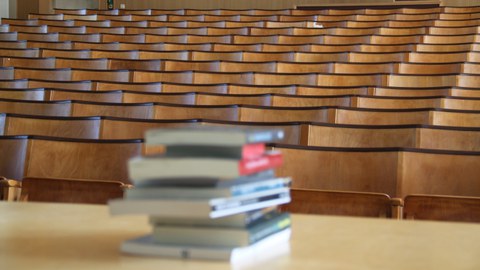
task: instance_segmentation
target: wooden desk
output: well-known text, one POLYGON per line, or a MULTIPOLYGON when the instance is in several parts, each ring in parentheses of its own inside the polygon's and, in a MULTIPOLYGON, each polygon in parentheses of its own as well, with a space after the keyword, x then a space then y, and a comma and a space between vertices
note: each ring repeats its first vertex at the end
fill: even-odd
MULTIPOLYGON (((429 222, 299 215, 293 215, 293 232, 290 255, 252 267, 259 269, 430 269, 480 269, 480 225, 474 224, 429 222)), ((138 257, 123 255, 118 250, 120 244, 123 240, 144 234, 150 231, 146 217, 110 217, 106 206, 69 204, 19 203, 0 202, 0 264, 2 269, 90 269, 156 269, 229 269, 230 265, 222 262, 196 261, 138 257)))

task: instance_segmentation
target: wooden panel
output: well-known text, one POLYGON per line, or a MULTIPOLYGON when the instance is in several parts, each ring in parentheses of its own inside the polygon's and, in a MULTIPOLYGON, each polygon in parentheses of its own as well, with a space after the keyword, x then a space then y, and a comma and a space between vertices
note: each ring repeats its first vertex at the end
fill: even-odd
POLYGON ((93 86, 91 81, 77 81, 79 82, 71 81, 67 81, 61 82, 57 81, 37 80, 28 80, 28 87, 33 88, 56 88, 60 89, 77 90, 81 90, 88 91, 93 89, 93 86))
POLYGON ((436 125, 446 126, 463 127, 480 127, 480 114, 478 113, 457 112, 453 111, 454 112, 442 111, 432 111, 432 117, 431 124, 436 125))
POLYGON ((20 180, 23 178, 25 163, 27 148, 28 140, 25 136, 17 137, 8 137, 0 136, 0 147, 2 150, 2 154, 0 157, 0 175, 5 177, 9 179, 20 180))
POLYGON ((328 113, 327 109, 317 108, 289 108, 267 107, 241 107, 240 112, 240 121, 253 122, 284 122, 295 121, 318 122, 327 122, 328 118, 328 113))
POLYGON ((228 85, 226 84, 182 84, 170 83, 166 83, 162 85, 164 86, 162 91, 166 93, 181 93, 190 92, 209 93, 226 94, 228 85))
POLYGON ((273 86, 275 85, 269 86, 247 85, 228 85, 228 93, 231 94, 267 94, 271 93, 284 94, 295 94, 295 89, 296 87, 292 85, 282 86, 273 86))
POLYGON ((384 109, 402 109, 425 108, 441 108, 441 99, 439 98, 392 98, 366 97, 359 97, 356 99, 358 108, 384 109))
POLYGON ((336 126, 310 125, 308 135, 308 145, 311 146, 336 147, 354 147, 358 148, 389 147, 416 147, 416 128, 372 128, 360 126, 356 127, 336 126))
POLYGON ((84 204, 106 204, 109 200, 123 197, 123 193, 124 183, 113 181, 87 180, 59 179, 37 178, 25 178, 22 182, 22 197, 28 201, 43 202, 81 203, 84 204))
POLYGON ((234 106, 170 106, 161 104, 163 105, 155 105, 154 119, 210 119, 215 120, 234 121, 238 121, 239 117, 239 111, 238 107, 234 106))
POLYGON ((313 96, 279 95, 274 95, 272 98, 272 106, 285 107, 308 107, 331 106, 342 106, 347 107, 351 106, 351 97, 347 96, 339 97, 338 95, 337 97, 313 96))
POLYGON ((93 119, 59 118, 45 118, 37 117, 33 118, 29 117, 12 116, 8 116, 8 124, 6 128, 6 135, 37 135, 57 137, 67 138, 90 139, 96 139, 99 137, 100 127, 100 118, 93 119))
POLYGON ((299 85, 316 85, 316 79, 317 75, 313 73, 309 74, 292 74, 270 73, 255 73, 254 76, 255 85, 290 85, 294 84, 299 85))
POLYGON ((175 104, 194 105, 196 96, 194 93, 184 93, 180 94, 172 93, 144 93, 124 92, 123 95, 123 103, 134 103, 149 102, 170 103, 175 104))
POLYGON ((102 128, 100 138, 103 139, 140 139, 144 138, 146 131, 150 129, 157 128, 175 128, 195 126, 199 125, 199 123, 195 122, 177 120, 175 121, 170 120, 166 121, 158 120, 141 121, 137 120, 136 121, 127 119, 122 120, 120 119, 102 119, 102 128))
POLYGON ((0 100, 0 112, 21 114, 32 115, 55 116, 70 116, 71 103, 66 101, 62 102, 54 102, 32 101, 16 101, 0 100))
POLYGON ((185 83, 193 83, 193 79, 194 73, 190 71, 172 72, 147 72, 137 71, 133 71, 133 82, 162 82, 185 83))
POLYGON ((480 196, 480 185, 478 185, 478 176, 480 168, 478 164, 480 157, 477 152, 468 153, 464 152, 450 153, 441 153, 403 152, 400 166, 401 180, 399 187, 398 196, 403 197, 409 194, 426 194, 445 195, 468 196, 480 196))
POLYGON ((290 192, 292 200, 289 204, 280 206, 282 210, 294 213, 330 215, 354 216, 371 217, 392 217, 391 199, 387 194, 377 193, 344 192, 338 191, 315 190, 301 189, 292 189, 290 192))
POLYGON ((130 118, 151 119, 153 114, 153 106, 150 104, 126 104, 104 103, 96 103, 78 102, 74 102, 72 110, 72 116, 110 116, 117 117, 130 118))
POLYGON ((254 73, 250 72, 233 73, 213 72, 194 72, 194 78, 193 82, 196 84, 221 84, 225 83, 244 84, 253 84, 254 80, 254 73))
POLYGON ((422 195, 408 195, 404 201, 404 217, 407 219, 430 220, 447 221, 478 222, 480 222, 480 199, 475 197, 446 196, 422 195))
POLYGON ((226 95, 201 94, 198 94, 196 98, 196 105, 224 105, 241 104, 250 105, 267 106, 271 105, 271 95, 234 95, 230 94, 226 95))
POLYGON ((78 69, 74 69, 72 72, 72 80, 98 80, 102 81, 123 82, 129 82, 130 76, 130 72, 127 70, 116 70, 112 71, 108 70, 88 70, 86 69, 82 70, 78 69))
POLYGON ((333 148, 328 148, 324 149, 318 148, 292 148, 274 147, 281 151, 284 157, 284 164, 277 171, 278 176, 288 176, 292 177, 292 188, 297 188, 352 191, 387 193, 391 196, 396 196, 397 178, 397 165, 398 155, 396 151, 389 152, 375 151, 340 151, 333 148), (348 171, 343 167, 348 164, 348 171))
POLYGON ((102 70, 106 70, 107 68, 108 60, 106 59, 74 59, 60 58, 56 58, 55 63, 57 68, 76 68, 81 69, 102 70))
POLYGON ((110 91, 106 92, 100 91, 85 91, 65 90, 51 89, 46 91, 47 92, 48 100, 77 100, 82 101, 105 102, 118 103, 122 102, 122 91, 110 91))
POLYGON ((374 125, 391 125, 414 124, 429 124, 429 111, 397 111, 393 110, 389 111, 361 110, 355 110, 337 109, 335 123, 341 124, 374 125))
POLYGON ((417 143, 417 148, 432 149, 450 150, 465 151, 480 151, 480 130, 474 129, 467 130, 463 129, 456 129, 448 130, 450 129, 430 128, 422 128, 418 130, 417 143))
POLYGON ((125 90, 141 92, 160 92, 162 88, 162 84, 160 83, 130 83, 110 82, 97 82, 96 85, 96 90, 99 91, 120 90, 125 90))
POLYGON ((31 139, 30 143, 28 163, 27 162, 25 177, 37 177, 41 178, 48 177, 54 178, 73 179, 114 180, 129 183, 126 164, 128 159, 141 154, 142 144, 138 141, 103 142, 95 140, 81 141, 31 139))
POLYGON ((35 100, 40 101, 45 100, 45 93, 43 88, 33 88, 31 89, 0 89, 0 98, 5 99, 10 99, 29 100, 35 100))

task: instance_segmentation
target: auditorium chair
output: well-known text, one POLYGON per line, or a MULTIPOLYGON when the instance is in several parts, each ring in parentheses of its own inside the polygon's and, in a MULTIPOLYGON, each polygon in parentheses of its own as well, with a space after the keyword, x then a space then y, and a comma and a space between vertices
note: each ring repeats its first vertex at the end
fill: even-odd
POLYGON ((361 74, 368 73, 366 74, 377 73, 393 73, 397 71, 398 63, 391 62, 381 63, 354 63, 342 62, 338 62, 333 64, 333 73, 348 74, 361 74))
POLYGON ((46 58, 28 57, 2 57, 1 59, 0 57, 1 62, 1 66, 6 67, 22 67, 26 68, 45 69, 53 69, 56 67, 55 62, 55 58, 53 57, 46 58))
POLYGON ((161 82, 182 83, 193 83, 194 72, 190 71, 161 72, 141 71, 132 71, 132 81, 136 83, 139 82, 161 82))
POLYGON ((405 219, 428 220, 443 221, 472 222, 480 223, 480 199, 477 197, 453 196, 427 195, 409 195, 405 197, 403 212, 405 219))
POLYGON ((456 79, 456 75, 452 74, 430 74, 426 75, 406 74, 388 74, 387 77, 387 83, 382 85, 397 87, 410 87, 425 88, 429 88, 436 87, 434 88, 449 87, 454 86, 457 84, 456 79))
POLYGON ((161 92, 162 90, 162 83, 158 82, 144 83, 127 83, 117 82, 97 81, 99 82, 95 82, 95 87, 91 89, 94 90, 99 91, 122 90, 126 90, 138 92, 161 92))
POLYGON ((147 15, 135 14, 131 14, 131 20, 132 22, 137 21, 147 21, 147 26, 149 22, 150 21, 165 21, 167 20, 167 16, 165 15, 147 15))
POLYGON ((120 15, 102 14, 97 14, 97 20, 111 20, 124 21, 128 22, 131 21, 132 17, 131 15, 120 15))
MULTIPOLYGON (((41 52, 41 57, 49 57, 70 58, 78 58, 83 59, 92 58, 92 53, 89 49, 73 50, 53 49, 42 49, 41 52)), ((103 58, 101 57, 95 57, 98 58, 103 58)))
POLYGON ((202 21, 185 21, 181 22, 168 22, 171 23, 173 27, 185 27, 189 28, 202 27, 211 27, 226 28, 226 22, 224 21, 210 21, 206 22, 202 21))
POLYGON ((476 88, 458 87, 452 87, 450 90, 450 96, 468 97, 472 97, 479 98, 480 96, 480 91, 476 88))
POLYGON ((385 22, 387 22, 386 26, 389 27, 407 28, 412 27, 422 27, 433 26, 436 21, 435 19, 415 20, 401 20, 395 19, 397 20, 390 20, 385 22))
POLYGON ((331 215, 386 218, 402 218, 396 216, 398 212, 391 198, 387 194, 381 193, 357 192, 336 191, 326 190, 302 189, 295 188, 290 190, 291 198, 291 202, 287 204, 280 206, 281 210, 299 214, 312 214, 331 215))
MULTIPOLYGON (((422 45, 420 44, 361 44, 359 49, 357 51, 366 53, 399 53, 411 51, 414 51, 416 47, 414 46, 418 45, 422 45)), ((395 58, 395 54, 388 55, 395 58)))
POLYGON ((133 18, 133 15, 143 15, 148 16, 152 15, 152 9, 134 9, 136 10, 121 9, 120 11, 119 9, 119 14, 122 15, 132 15, 133 18))
POLYGON ((64 19, 67 20, 76 20, 93 21, 98 21, 98 19, 97 14, 83 15, 68 14, 64 14, 64 19))
POLYGON ((77 101, 73 101, 72 104, 71 116, 108 116, 126 118, 153 119, 154 112, 154 108, 153 103, 101 103, 97 102, 77 101))
POLYGON ((438 27, 463 27, 474 26, 478 26, 478 19, 468 19, 464 20, 435 20, 433 26, 438 27))
POLYGON ((123 99, 123 95, 122 91, 118 90, 114 91, 90 91, 55 89, 50 89, 46 91, 46 100, 54 101, 55 100, 66 100, 89 101, 95 102, 116 103, 121 103, 123 99))
POLYGON ((231 28, 209 27, 207 27, 207 31, 206 35, 212 35, 210 36, 219 35, 248 35, 249 33, 249 28, 245 27, 231 28))
POLYGON ((348 87, 353 86, 357 87, 366 86, 377 86, 386 85, 387 75, 379 73, 371 74, 337 74, 319 73, 316 74, 318 86, 332 87, 348 87))
POLYGON ((24 68, 19 67, 14 69, 14 75, 15 79, 30 79, 45 80, 64 81, 70 81, 73 75, 73 71, 69 68, 53 69, 46 69, 24 68))
POLYGON ((267 94, 271 93, 282 94, 295 94, 296 90, 295 85, 244 85, 228 84, 228 94, 267 94))
POLYGON ((316 96, 323 95, 321 96, 344 95, 369 95, 369 87, 365 86, 360 86, 348 87, 350 86, 343 87, 339 87, 331 86, 333 87, 311 86, 296 86, 296 94, 300 96, 316 96))
POLYGON ((480 127, 480 115, 477 110, 472 112, 470 111, 460 111, 440 110, 436 110, 431 112, 431 119, 430 121, 432 125, 446 126, 459 127, 480 127))
POLYGON ((319 52, 323 53, 334 52, 344 52, 357 51, 361 48, 359 44, 351 44, 343 45, 339 44, 335 45, 323 44, 311 44, 310 47, 310 51, 313 52, 319 52))
POLYGON ((74 25, 77 26, 97 27, 110 27, 111 25, 111 21, 107 20, 93 20, 95 21, 90 20, 74 19, 74 25))
POLYGON ((6 18, 1 18, 1 23, 5 25, 10 25, 10 27, 23 26, 38 26, 38 19, 33 18, 31 19, 24 19, 6 18))
POLYGON ((453 63, 399 63, 398 69, 398 73, 411 74, 456 74, 462 72, 462 63, 455 62, 453 63))
POLYGON ((317 73, 305 73, 301 74, 289 73, 265 73, 256 72, 254 75, 254 85, 288 85, 292 84, 301 85, 316 85, 317 81, 317 73))
POLYGON ((197 120, 192 119, 188 120, 171 120, 154 120, 121 118, 103 117, 101 125, 102 126, 100 135, 100 139, 110 139, 108 140, 117 139, 135 139, 144 138, 144 135, 147 130, 155 128, 170 128, 193 127, 201 125, 197 120))
POLYGON ((389 110, 352 108, 347 108, 337 108, 335 111, 335 123, 342 124, 367 125, 396 125, 419 124, 429 124, 430 110, 428 109, 401 109, 389 110))
POLYGON ((39 178, 34 177, 27 177, 22 180, 21 200, 32 202, 49 202, 66 203, 99 204, 106 204, 109 200, 117 198, 122 198, 125 189, 129 188, 130 185, 117 181, 88 180, 74 179, 39 178))
POLYGON ((102 35, 101 40, 101 42, 123 42, 142 43, 146 43, 146 34, 100 34, 102 35))
POLYGON ((41 20, 57 20, 61 21, 65 19, 64 18, 63 13, 57 14, 43 14, 29 13, 28 15, 28 19, 38 19, 38 20, 40 24, 41 20))
POLYGON ((260 71, 263 72, 267 72, 288 73, 331 73, 334 69, 334 62, 320 62, 322 63, 314 62, 277 62, 276 65, 277 69, 273 71, 260 71))
POLYGON ((317 35, 304 35, 306 36, 300 35, 278 35, 278 39, 277 43, 280 44, 290 45, 291 44, 295 45, 302 44, 323 44, 324 42, 325 36, 317 35))
POLYGON ((165 120, 170 119, 210 119, 215 120, 234 121, 238 121, 240 117, 240 108, 236 105, 212 105, 210 106, 206 105, 202 106, 198 105, 181 105, 156 103, 154 107, 153 119, 161 119, 165 120))
MULTIPOLYGON (((221 61, 198 61, 192 60, 188 61, 176 60, 163 60, 162 71, 191 71, 189 70, 197 71, 203 71, 220 72, 220 67, 221 61)), ((241 63, 239 62, 233 62, 236 63, 241 63)), ((142 69, 145 70, 147 69, 142 69)))
POLYGON ((230 94, 226 95, 222 94, 202 93, 197 93, 196 96, 195 105, 231 105, 235 104, 240 105, 247 105, 270 106, 272 103, 272 99, 271 95, 267 94, 263 94, 247 95, 243 94, 239 95, 230 94))
POLYGON ((85 139, 99 139, 101 121, 100 117, 84 117, 80 118, 70 117, 58 117, 54 116, 48 117, 20 115, 7 115, 8 123, 5 129, 5 135, 35 135, 66 138, 85 139))
POLYGON ((36 101, 0 99, 0 112, 9 113, 19 114, 47 116, 69 116, 71 108, 71 101, 54 101, 50 102, 46 101, 36 101))
MULTIPOLYGON (((25 168, 25 159, 27 155, 28 136, 0 136, 0 147, 2 150, 2 154, 0 158, 0 172, 1 176, 10 179, 16 180, 21 179, 25 168)), ((5 116, 4 114, 0 116, 0 121, 4 122, 5 116)))
POLYGON ((177 104, 190 105, 195 105, 196 101, 196 93, 140 93, 136 92, 124 91, 122 97, 123 95, 122 103, 142 103, 146 102, 165 103, 177 104))
POLYGON ((53 33, 57 32, 66 33, 83 34, 88 33, 88 28, 84 26, 48 26, 48 32, 53 33))
POLYGON ((329 109, 324 107, 282 107, 260 106, 250 106, 245 105, 240 107, 240 121, 251 122, 288 122, 292 121, 299 122, 328 122, 329 109))
POLYGON ((151 9, 151 13, 152 15, 171 14, 182 15, 186 12, 185 11, 184 9, 168 9, 164 10, 160 9, 151 9))
POLYGON ((129 183, 129 179, 127 173, 127 167, 119 164, 125 164, 129 158, 142 154, 142 144, 141 140, 104 140, 68 139, 45 137, 31 137, 29 140, 29 149, 24 173, 24 177, 71 179, 82 179, 118 181, 125 183, 129 183))
POLYGON ((168 35, 146 34, 145 41, 145 43, 156 43, 160 42, 177 43, 187 43, 187 35, 168 35))
POLYGON ((369 28, 351 28, 337 27, 333 27, 335 28, 321 29, 316 29, 318 28, 311 29, 311 33, 314 34, 322 34, 320 30, 324 30, 324 34, 332 35, 337 36, 357 36, 370 35, 377 34, 380 28, 379 27, 369 28))
POLYGON ((280 28, 276 28, 256 27, 250 27, 250 34, 248 35, 255 36, 259 36, 278 35, 294 35, 294 28, 296 31, 296 28, 290 27, 280 28))
MULTIPOLYGON (((257 51, 268 52, 308 52, 312 50, 312 48, 313 44, 298 44, 294 45, 274 44, 261 44, 261 48, 257 51)), ((249 50, 252 51, 254 50, 249 50)))
POLYGON ((225 28, 229 28, 246 27, 266 27, 266 21, 260 20, 262 21, 253 20, 255 21, 244 21, 236 22, 226 21, 225 24, 225 28))
POLYGON ((58 33, 32 33, 22 32, 18 32, 18 40, 37 41, 51 42, 55 42, 60 41, 60 34, 58 33))
POLYGON ((70 50, 74 49, 71 41, 66 41, 50 42, 36 41, 28 41, 27 43, 27 47, 30 48, 47 49, 69 50, 70 50))
MULTIPOLYGON (((105 70, 109 69, 109 62, 111 63, 114 59, 110 60, 106 58, 87 59, 69 58, 53 58, 55 63, 55 68, 68 68, 77 69, 100 70, 105 70)), ((48 68, 46 67, 40 67, 43 68, 48 68)), ((111 70, 115 68, 110 68, 111 70)), ((73 73, 75 74, 75 70, 73 73)))
POLYGON ((263 51, 262 46, 266 44, 259 44, 261 43, 255 44, 226 44, 214 43, 210 45, 212 46, 211 47, 210 51, 219 52, 225 52, 246 51, 263 51))
POLYGON ((137 50, 111 50, 113 51, 107 50, 91 50, 91 58, 106 58, 127 59, 139 59, 139 55, 141 53, 137 50))
POLYGON ((73 41, 84 42, 94 42, 98 43, 101 41, 102 35, 97 33, 89 34, 83 34, 65 33, 59 33, 58 41, 70 41, 75 42, 73 41))
POLYGON ((18 89, 12 88, 14 89, 6 88, 0 88, 0 98, 5 99, 31 100, 39 100, 37 101, 45 100, 45 96, 46 96, 45 92, 43 88, 18 89))
POLYGON ((273 94, 272 97, 272 106, 281 107, 294 107, 298 108, 307 107, 335 106, 341 106, 348 107, 352 106, 352 100, 355 97, 347 96, 307 96, 289 95, 273 94))
POLYGON ((227 89, 228 85, 224 83, 218 84, 192 84, 170 83, 164 83, 163 85, 163 89, 162 91, 166 93, 179 93, 192 92, 211 93, 226 94, 228 90, 227 89))
POLYGON ((442 96, 446 96, 450 95, 450 87, 433 87, 425 88, 407 87, 379 86, 373 87, 373 91, 372 95, 377 96, 401 97, 429 97, 442 96))
POLYGON ((0 49, 0 56, 3 57, 39 57, 40 55, 40 50, 37 48, 18 49, 14 48, 4 48, 0 49))
POLYGON ((148 21, 148 27, 156 28, 165 27, 187 27, 188 23, 187 21, 148 21))
MULTIPOLYGON (((277 71, 276 64, 278 64, 274 61, 264 62, 252 62, 244 61, 240 62, 226 61, 221 61, 219 64, 219 70, 217 71, 223 72, 227 72, 231 71, 236 72, 263 72, 274 73, 277 71)), ((244 58, 246 56, 245 55, 246 51, 244 54, 244 58)))
MULTIPOLYGON (((27 47, 27 41, 0 41, 0 48, 17 49, 26 49, 27 47)), ((1 29, 0 31, 1 33, 1 29)))
POLYGON ((0 41, 17 41, 18 39, 18 33, 16 32, 0 32, 0 41))
POLYGON ((442 108, 443 103, 441 98, 437 97, 417 97, 413 98, 409 97, 389 97, 358 96, 355 101, 356 101, 356 108, 379 109, 404 109, 427 108, 442 108))
POLYGON ((182 27, 168 27, 166 28, 167 32, 166 35, 185 35, 183 34, 190 35, 206 35, 207 33, 207 27, 186 28, 182 27))
POLYGON ((156 59, 136 60, 138 59, 105 59, 103 60, 108 61, 108 69, 111 70, 141 70, 160 71, 162 68, 162 60, 156 59))
POLYGON ((49 29, 51 29, 50 26, 68 27, 72 27, 75 26, 74 21, 75 20, 61 20, 43 19, 38 19, 38 25, 48 25, 49 27, 49 29))
POLYGON ((86 29, 86 33, 89 34, 95 34, 93 33, 102 34, 121 34, 121 35, 125 34, 125 27, 121 26, 109 26, 105 27, 95 26, 87 26, 86 29))
MULTIPOLYGON (((128 51, 128 50, 133 51, 137 50, 152 51, 160 51, 164 50, 168 51, 164 43, 129 43, 124 42, 120 43, 116 43, 118 44, 118 49, 128 51)), ((180 48, 175 48, 175 50, 183 50, 180 48)), ((105 49, 108 50, 110 49, 105 49)))
POLYGON ((84 81, 54 81, 46 80, 28 79, 30 80, 23 81, 17 80, 13 83, 21 85, 17 87, 27 88, 25 87, 32 88, 53 88, 73 90, 83 90, 88 91, 93 89, 92 81, 88 80, 84 81), (26 82, 26 86, 22 85, 26 82))
MULTIPOLYGON (((25 33, 34 33, 36 34, 41 33, 45 34, 50 31, 48 31, 48 26, 44 25, 18 25, 10 24, 9 30, 13 32, 25 33)), ((51 31, 49 32, 53 32, 55 31, 51 31)))
POLYGON ((406 62, 408 58, 409 52, 366 52, 363 51, 359 52, 348 52, 348 61, 351 62, 374 63, 395 62, 406 62))

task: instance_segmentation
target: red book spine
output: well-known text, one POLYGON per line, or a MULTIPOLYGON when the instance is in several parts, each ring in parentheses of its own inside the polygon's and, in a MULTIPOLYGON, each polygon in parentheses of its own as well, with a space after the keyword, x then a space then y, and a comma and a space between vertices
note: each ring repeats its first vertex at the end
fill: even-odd
POLYGON ((248 144, 243 146, 242 149, 242 159, 252 159, 260 157, 265 154, 265 152, 266 148, 264 143, 258 143, 256 144, 248 144))
POLYGON ((283 162, 283 158, 280 152, 270 152, 260 157, 252 159, 242 159, 239 163, 238 169, 240 175, 247 175, 269 169, 281 166, 283 162))

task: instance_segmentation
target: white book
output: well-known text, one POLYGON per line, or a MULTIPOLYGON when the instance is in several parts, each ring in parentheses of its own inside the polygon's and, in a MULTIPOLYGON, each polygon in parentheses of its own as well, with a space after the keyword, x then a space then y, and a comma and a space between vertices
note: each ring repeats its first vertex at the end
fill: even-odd
POLYGON ((145 135, 145 143, 148 145, 206 145, 229 146, 241 146, 245 144, 270 142, 282 140, 284 137, 284 131, 281 129, 269 129, 233 127, 205 126, 198 127, 174 128, 170 129, 166 128, 148 130, 145 135))
POLYGON ((206 246, 192 246, 170 245, 163 245, 155 243, 152 236, 148 235, 133 239, 124 241, 120 248, 122 252, 135 255, 146 256, 154 256, 187 259, 192 259, 215 260, 228 261, 233 264, 253 264, 262 262, 283 256, 288 256, 290 249, 289 240, 292 229, 287 229, 270 236, 252 245, 244 247, 226 248, 217 248, 206 246))
POLYGON ((222 198, 209 199, 187 200, 166 199, 134 200, 115 199, 108 202, 111 215, 126 214, 143 214, 153 216, 161 216, 167 218, 189 218, 193 219, 200 218, 217 218, 282 204, 290 202, 289 188, 280 188, 241 196, 222 198))

